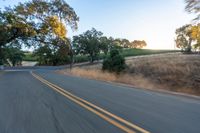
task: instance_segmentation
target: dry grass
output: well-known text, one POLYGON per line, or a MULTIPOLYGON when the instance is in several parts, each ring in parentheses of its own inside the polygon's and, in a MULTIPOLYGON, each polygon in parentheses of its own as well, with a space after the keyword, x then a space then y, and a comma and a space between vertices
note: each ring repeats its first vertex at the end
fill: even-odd
MULTIPOLYGON (((145 88, 148 84, 148 88, 152 88, 151 89, 155 87, 153 84, 151 84, 149 80, 144 78, 142 75, 129 76, 131 75, 127 74, 125 74, 117 75, 112 73, 106 72, 101 71, 101 69, 97 69, 94 67, 90 67, 93 69, 83 68, 84 67, 80 68, 76 67, 71 70, 66 70, 65 69, 64 74, 68 74, 80 77, 87 77, 85 78, 100 80, 114 82, 130 84, 135 86, 145 88)), ((61 72, 63 73, 63 69, 61 72)))
POLYGON ((174 91, 190 93, 195 94, 200 94, 200 56, 198 55, 185 55, 179 54, 181 55, 172 55, 155 57, 139 59, 135 59, 134 61, 128 61, 127 63, 129 67, 126 73, 128 73, 131 75, 137 74, 141 74, 146 78, 150 80, 153 84, 158 85, 161 87, 158 89, 166 89, 174 91))
POLYGON ((173 54, 171 55, 163 55, 148 57, 137 58, 130 60, 126 61, 128 67, 123 74, 117 75, 110 73, 101 71, 101 65, 94 65, 83 67, 77 67, 71 70, 72 71, 66 70, 63 72, 70 74, 77 76, 100 80, 116 82, 128 84, 132 85, 136 87, 150 89, 161 89, 187 93, 198 95, 200 95, 200 56, 196 55, 191 55, 173 54))

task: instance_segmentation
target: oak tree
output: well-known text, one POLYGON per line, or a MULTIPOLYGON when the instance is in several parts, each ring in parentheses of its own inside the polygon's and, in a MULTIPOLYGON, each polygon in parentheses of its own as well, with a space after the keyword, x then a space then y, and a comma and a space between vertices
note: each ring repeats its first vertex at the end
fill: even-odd
POLYGON ((87 31, 82 34, 73 37, 73 47, 74 47, 77 54, 81 54, 88 55, 90 59, 90 62, 95 62, 93 61, 97 59, 100 52, 100 41, 102 34, 102 32, 98 31, 94 28, 91 28, 93 29, 87 31))

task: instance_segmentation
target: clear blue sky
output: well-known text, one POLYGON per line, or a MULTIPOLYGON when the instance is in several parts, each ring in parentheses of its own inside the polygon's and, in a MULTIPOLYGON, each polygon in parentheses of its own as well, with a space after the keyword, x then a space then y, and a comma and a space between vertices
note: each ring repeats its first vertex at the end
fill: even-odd
MULTIPOLYGON (((70 37, 81 33, 93 27, 103 32, 107 36, 112 36, 116 38, 126 38, 130 40, 130 41, 138 39, 139 40, 147 40, 148 48, 163 49, 173 49, 174 47, 175 29, 185 24, 190 23, 194 17, 183 10, 185 5, 184 0, 122 0, 66 0, 71 7, 73 7, 76 12, 80 18, 79 27, 78 31, 73 32, 69 29, 68 36, 70 37)), ((6 5, 11 5, 16 4, 20 1, 22 2, 26 0, 1 0, 0 7, 2 8, 6 5)))

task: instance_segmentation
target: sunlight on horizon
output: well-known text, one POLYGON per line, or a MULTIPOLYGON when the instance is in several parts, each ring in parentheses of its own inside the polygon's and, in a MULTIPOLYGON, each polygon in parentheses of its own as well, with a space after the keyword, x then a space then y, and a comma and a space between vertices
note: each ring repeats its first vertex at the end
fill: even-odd
POLYGON ((77 14, 79 14, 80 18, 79 28, 78 32, 69 32, 70 36, 76 35, 94 27, 98 30, 103 32, 107 36, 112 36, 116 38, 126 38, 131 41, 138 40, 145 40, 147 43, 147 48, 154 49, 174 49, 175 41, 174 43, 175 34, 175 30, 183 25, 190 23, 193 18, 193 15, 186 13, 184 9, 185 5, 184 0, 170 0, 166 2, 163 2, 159 0, 155 0, 149 1, 143 0, 139 1, 133 0, 126 0, 126 2, 116 1, 112 0, 108 1, 97 1, 87 0, 83 1, 79 0, 67 0, 72 7, 76 10, 77 14))

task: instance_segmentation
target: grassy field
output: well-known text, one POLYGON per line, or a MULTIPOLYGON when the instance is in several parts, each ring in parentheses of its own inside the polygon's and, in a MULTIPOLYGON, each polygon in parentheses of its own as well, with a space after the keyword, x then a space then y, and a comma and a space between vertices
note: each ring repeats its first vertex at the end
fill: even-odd
MULTIPOLYGON (((167 53, 178 52, 174 50, 158 50, 142 49, 125 49, 121 51, 122 55, 125 57, 134 56, 145 55, 158 54, 163 53, 167 53)), ((88 62, 89 60, 88 56, 84 55, 78 55, 74 56, 74 61, 75 63, 88 62)), ((33 54, 31 53, 25 53, 25 55, 23 59, 23 61, 37 61, 37 57, 33 56, 33 54)), ((98 58, 100 60, 105 58, 106 56, 105 54, 101 53, 98 58)))
POLYGON ((180 52, 177 50, 158 50, 144 49, 126 49, 122 51, 122 55, 125 57, 133 56, 148 55, 156 54, 167 53, 180 52))
POLYGON ((23 61, 37 61, 37 58, 35 56, 34 57, 32 53, 23 53, 26 55, 23 57, 23 61))
MULTIPOLYGON (((123 49, 121 52, 121 54, 125 57, 135 56, 146 55, 159 54, 163 53, 167 53, 180 52, 177 50, 158 50, 142 49, 123 49)), ((88 56, 84 55, 77 55, 79 56, 75 56, 74 59, 75 63, 85 62, 89 61, 89 60, 88 56)), ((101 55, 100 53, 99 60, 100 60, 105 58, 106 56, 106 55, 102 53, 101 55)))
POLYGON ((126 64, 128 65, 127 69, 122 73, 120 75, 116 75, 112 73, 106 72, 101 71, 101 64, 94 65, 82 67, 76 67, 70 71, 66 69, 60 72, 67 74, 71 74, 77 76, 100 80, 109 81, 128 84, 134 86, 138 88, 153 89, 166 90, 170 91, 187 93, 196 95, 200 95, 200 87, 199 89, 200 83, 200 55, 194 55, 172 54, 162 54, 160 55, 148 56, 140 58, 135 58, 131 60, 127 60, 126 64))

